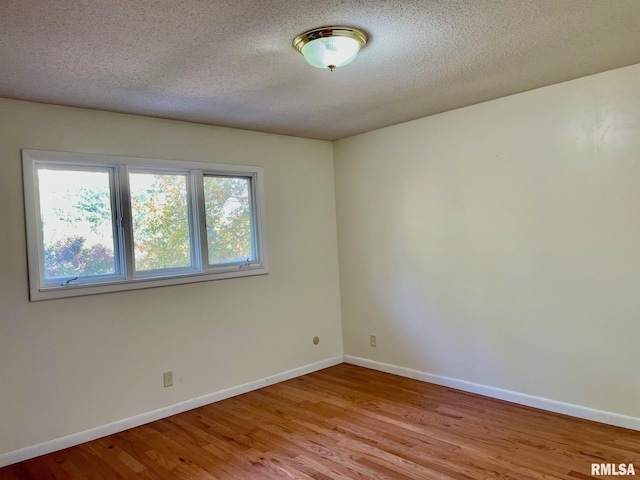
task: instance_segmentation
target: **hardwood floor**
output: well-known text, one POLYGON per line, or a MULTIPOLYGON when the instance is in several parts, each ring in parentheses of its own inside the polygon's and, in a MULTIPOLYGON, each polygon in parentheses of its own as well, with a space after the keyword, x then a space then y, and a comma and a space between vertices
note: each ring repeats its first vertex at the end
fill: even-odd
POLYGON ((1 480, 54 479, 265 479, 374 479, 378 480, 461 479, 591 479, 591 463, 633 463, 640 479, 640 432, 633 431, 551 413, 345 364, 337 366, 200 408, 117 434, 1 469, 1 480))

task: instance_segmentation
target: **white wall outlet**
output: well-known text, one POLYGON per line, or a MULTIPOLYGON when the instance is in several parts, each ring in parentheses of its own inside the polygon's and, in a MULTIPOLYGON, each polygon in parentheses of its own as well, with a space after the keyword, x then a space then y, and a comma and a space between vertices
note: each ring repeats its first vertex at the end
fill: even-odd
POLYGON ((370 346, 373 347, 377 347, 377 340, 375 335, 370 335, 370 346))
POLYGON ((163 373, 164 386, 165 388, 173 386, 173 373, 172 371, 168 371, 163 373))

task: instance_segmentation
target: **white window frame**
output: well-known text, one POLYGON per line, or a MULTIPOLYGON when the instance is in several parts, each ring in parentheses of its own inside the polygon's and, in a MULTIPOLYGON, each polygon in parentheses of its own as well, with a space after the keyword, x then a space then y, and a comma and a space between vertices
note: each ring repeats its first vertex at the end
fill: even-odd
POLYGON ((23 149, 22 154, 30 297, 32 301, 106 293, 214 280, 268 274, 263 167, 133 157, 23 149), (77 281, 61 282, 46 281, 44 273, 44 252, 37 169, 44 165, 51 167, 96 170, 111 170, 110 180, 115 242, 116 273, 77 281), (187 175, 187 191, 190 216, 192 267, 136 272, 134 264, 134 251, 129 184, 129 172, 144 172, 159 173, 182 173, 187 175), (255 258, 248 262, 233 262, 209 265, 203 182, 203 176, 241 177, 249 179, 251 192, 252 254, 255 258))

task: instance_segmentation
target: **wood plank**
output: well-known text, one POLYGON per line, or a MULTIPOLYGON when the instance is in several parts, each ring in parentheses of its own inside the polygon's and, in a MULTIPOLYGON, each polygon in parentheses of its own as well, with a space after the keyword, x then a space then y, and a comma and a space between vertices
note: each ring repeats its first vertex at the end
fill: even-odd
POLYGON ((78 480, 95 479, 188 480, 296 479, 307 480, 416 480, 561 479, 570 480, 590 478, 591 463, 633 463, 640 473, 640 432, 633 431, 561 415, 345 364, 313 373, 77 446, 0 469, 0 480, 78 480))

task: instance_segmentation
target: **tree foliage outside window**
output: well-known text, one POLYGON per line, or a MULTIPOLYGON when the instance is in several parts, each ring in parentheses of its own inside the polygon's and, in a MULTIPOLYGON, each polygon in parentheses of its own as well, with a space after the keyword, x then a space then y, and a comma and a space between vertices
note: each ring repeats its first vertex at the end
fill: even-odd
POLYGON ((53 244, 45 247, 45 269, 47 277, 68 277, 107 274, 113 273, 114 269, 114 258, 113 249, 100 244, 96 244, 89 247, 85 245, 87 239, 80 237, 72 236, 57 241, 53 244))
POLYGON ((96 171, 40 170, 41 221, 43 229, 45 277, 50 278, 103 275, 116 273, 109 178, 108 172, 96 171))
MULTIPOLYGON (((136 270, 141 271, 187 266, 191 265, 191 251, 188 216, 186 178, 182 175, 131 174, 131 196, 135 249, 136 270), (148 178, 135 178, 140 175, 148 178)), ((209 265, 244 260, 254 260, 252 253, 250 183, 247 178, 206 176, 204 180, 205 213, 206 217, 209 265)), ((88 246, 86 237, 75 234, 45 245, 45 264, 47 276, 58 277, 93 275, 112 273, 114 268, 113 248, 98 242, 88 246)), ((59 221, 69 226, 84 224, 87 230, 96 233, 99 226, 111 222, 111 205, 108 190, 92 190, 82 187, 73 205, 57 206, 55 210, 59 221)))
POLYGON ((129 175, 132 208, 136 271, 143 271, 190 266, 192 264, 188 206, 187 179, 186 175, 145 173, 133 173, 129 175))
POLYGON ((251 245, 251 220, 249 183, 248 179, 242 178, 220 177, 209 176, 204 178, 204 190, 207 230, 209 264, 214 264, 248 259, 253 260, 251 245))
POLYGON ((268 270, 264 232, 263 168, 257 166, 231 165, 51 151, 22 150, 31 300, 40 300, 266 274, 268 270))

